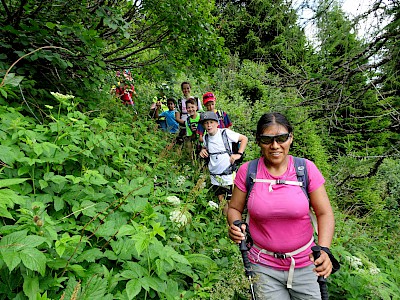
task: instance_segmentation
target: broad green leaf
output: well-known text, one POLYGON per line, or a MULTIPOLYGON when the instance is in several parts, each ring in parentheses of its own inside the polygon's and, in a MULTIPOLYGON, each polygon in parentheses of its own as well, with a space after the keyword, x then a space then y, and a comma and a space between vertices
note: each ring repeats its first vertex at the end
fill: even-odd
POLYGON ((191 264, 195 266, 200 266, 204 268, 205 269, 215 269, 217 268, 217 264, 209 257, 205 255, 201 254, 187 254, 189 255, 185 255, 185 257, 190 263, 191 264))
POLYGON ((84 180, 80 177, 76 177, 72 175, 67 175, 64 177, 72 181, 73 184, 77 184, 83 181, 84 180))
POLYGON ((9 189, 0 189, 0 205, 9 206, 7 207, 13 208, 14 204, 13 198, 18 196, 15 192, 9 189))
POLYGON ((0 182, 0 188, 6 187, 19 184, 24 182, 31 178, 15 178, 11 179, 1 179, 0 182))
POLYGON ((149 287, 158 292, 165 293, 166 287, 166 282, 157 277, 151 276, 147 276, 142 278, 139 280, 143 283, 144 281, 149 287))
POLYGON ((137 276, 137 272, 130 270, 125 270, 123 271, 118 274, 122 277, 120 278, 127 279, 131 279, 135 278, 136 279, 140 277, 137 276))
POLYGON ((148 199, 143 197, 137 197, 139 196, 134 197, 131 195, 130 194, 127 198, 126 204, 122 206, 122 209, 128 212, 139 212, 143 210, 145 210, 144 209, 148 203, 148 199))
POLYGON ((63 209, 65 205, 65 201, 60 197, 54 197, 54 209, 57 211, 59 211, 63 209))
POLYGON ((76 258, 76 262, 81 262, 85 261, 90 262, 94 262, 99 259, 103 257, 104 257, 104 253, 99 249, 97 248, 93 248, 85 251, 76 258))
POLYGON ((93 123, 98 124, 101 128, 106 129, 108 124, 108 121, 106 119, 102 118, 95 118, 94 120, 93 118, 93 123))
POLYGON ((106 250, 105 253, 104 252, 106 258, 110 260, 117 260, 118 258, 118 257, 114 252, 110 250, 106 250))
POLYGON ((69 265, 69 267, 67 267, 78 275, 78 276, 85 277, 86 273, 85 275, 85 270, 82 266, 75 264, 73 265, 69 265))
POLYGON ((20 176, 26 174, 30 172, 31 168, 30 168, 27 166, 21 166, 18 170, 18 176, 20 176))
POLYGON ((39 184, 41 189, 43 189, 47 187, 48 187, 48 182, 43 180, 39 180, 39 184))
POLYGON ((90 280, 85 284, 84 295, 81 299, 89 300, 100 299, 104 299, 107 289, 107 285, 108 285, 107 281, 102 278, 98 276, 92 276, 90 280))
POLYGON ((132 194, 134 196, 142 196, 150 194, 152 187, 151 185, 147 185, 143 186, 137 190, 133 191, 132 194))
POLYGON ((59 184, 64 183, 68 181, 64 176, 58 175, 53 175, 55 176, 51 177, 51 181, 57 184, 59 184))
POLYGON ((167 279, 168 277, 167 273, 173 270, 174 270, 174 264, 161 259, 156 259, 155 262, 156 268, 156 272, 159 277, 163 279, 167 279))
POLYGON ((138 279, 135 279, 128 281, 126 285, 126 290, 128 297, 129 300, 134 299, 136 295, 138 295, 141 290, 141 284, 138 279))
POLYGON ((0 145, 0 160, 9 165, 10 165, 15 161, 14 150, 10 147, 2 145, 0 145))
POLYGON ((133 226, 129 225, 123 225, 119 230, 117 236, 118 237, 125 236, 129 235, 128 236, 134 235, 137 231, 133 226))
POLYGON ((0 87, 0 92, 5 99, 7 99, 8 94, 7 93, 4 89, 5 88, 0 87))
POLYGON ((38 293, 39 291, 40 293, 39 283, 39 279, 37 276, 31 277, 26 276, 24 277, 23 290, 26 296, 31 300, 35 300, 37 299, 36 297, 38 293))
POLYGON ((136 262, 132 262, 128 261, 127 263, 126 261, 126 265, 129 269, 129 271, 132 271, 134 275, 130 278, 139 278, 145 276, 147 273, 148 275, 148 270, 142 266, 138 263, 136 262))
POLYGON ((10 219, 11 219, 15 220, 14 219, 10 212, 9 213, 7 207, 4 207, 6 206, 0 204, 0 216, 10 219))
POLYGON ((94 217, 97 213, 97 209, 96 208, 97 204, 92 202, 93 201, 85 200, 81 203, 81 213, 86 216, 94 217))
POLYGON ((137 251, 138 255, 139 255, 149 246, 150 240, 147 234, 143 232, 139 232, 134 236, 132 236, 132 238, 135 242, 135 247, 137 251))
POLYGON ((27 230, 23 230, 21 231, 17 231, 12 233, 5 236, 0 240, 0 250, 1 252, 6 251, 16 251, 16 249, 22 246, 25 246, 23 242, 27 234, 27 230))
POLYGON ((3 259, 7 266, 10 272, 14 270, 19 264, 21 262, 20 253, 15 251, 15 252, 10 251, 6 252, 1 251, 1 252, 3 259))
POLYGON ((66 249, 65 243, 59 242, 61 241, 56 241, 55 244, 55 249, 60 258, 61 258, 66 249))
POLYGON ((153 222, 152 221, 151 225, 153 229, 153 231, 156 235, 157 234, 162 237, 165 238, 164 226, 163 228, 160 224, 161 223, 153 222))
POLYGON ((35 248, 25 248, 20 252, 20 256, 23 263, 28 269, 39 272, 42 276, 44 276, 46 267, 46 256, 41 252, 35 248))
POLYGON ((46 242, 47 242, 46 238, 40 236, 34 235, 28 235, 23 241, 24 245, 27 247, 36 247, 46 242))
MULTIPOLYGON (((27 200, 26 197, 23 197, 18 194, 12 190, 8 189, 1 189, 0 192, 0 199, 4 199, 2 200, 6 201, 10 201, 13 203, 10 205, 6 205, 8 206, 12 208, 13 208, 14 204, 18 204, 21 205, 25 203, 26 203, 27 200)), ((0 204, 1 203, 3 202, 0 200, 0 204)))
POLYGON ((10 85, 16 87, 18 86, 23 79, 25 77, 21 76, 15 76, 15 73, 9 73, 5 79, 4 81, 4 85, 10 85))
POLYGON ((45 24, 47 28, 48 27, 50 29, 54 29, 57 25, 57 24, 49 22, 45 22, 47 23, 45 24))
POLYGON ((43 149, 41 144, 39 143, 35 143, 33 146, 34 152, 35 152, 37 156, 39 156, 43 153, 43 149))

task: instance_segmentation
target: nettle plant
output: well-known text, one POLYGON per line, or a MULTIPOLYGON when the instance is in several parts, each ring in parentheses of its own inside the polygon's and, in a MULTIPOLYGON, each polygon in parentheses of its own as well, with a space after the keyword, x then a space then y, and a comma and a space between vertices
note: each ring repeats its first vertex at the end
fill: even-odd
POLYGON ((218 269, 229 266, 228 254, 238 249, 226 238, 226 224, 221 212, 208 203, 205 176, 179 161, 172 152, 171 138, 152 130, 155 122, 149 121, 132 122, 128 111, 122 114, 119 122, 109 122, 106 117, 86 115, 75 108, 80 99, 53 93, 60 103, 59 107, 46 106, 47 124, 38 124, 34 119, 22 115, 14 108, 0 106, 0 137, 2 141, 0 148, 1 169, 0 176, 0 213, 3 223, 0 229, 0 299, 146 299, 209 298, 213 285, 219 280, 218 269))

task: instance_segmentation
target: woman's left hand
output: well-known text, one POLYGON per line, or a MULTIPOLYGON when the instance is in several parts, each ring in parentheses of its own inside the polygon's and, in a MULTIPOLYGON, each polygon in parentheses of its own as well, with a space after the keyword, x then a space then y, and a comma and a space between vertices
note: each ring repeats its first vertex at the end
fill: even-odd
POLYGON ((321 254, 319 258, 315 261, 314 260, 312 253, 310 255, 310 260, 314 263, 316 267, 312 270, 317 273, 318 276, 322 276, 325 278, 326 278, 331 274, 332 270, 332 263, 327 253, 322 250, 321 249, 321 254))

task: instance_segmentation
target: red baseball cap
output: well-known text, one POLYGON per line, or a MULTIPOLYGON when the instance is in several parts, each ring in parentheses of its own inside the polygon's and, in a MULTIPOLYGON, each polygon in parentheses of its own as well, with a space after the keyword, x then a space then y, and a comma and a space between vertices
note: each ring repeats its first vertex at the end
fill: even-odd
POLYGON ((212 92, 208 92, 204 94, 203 97, 203 103, 204 105, 209 102, 212 101, 216 101, 214 94, 212 92))

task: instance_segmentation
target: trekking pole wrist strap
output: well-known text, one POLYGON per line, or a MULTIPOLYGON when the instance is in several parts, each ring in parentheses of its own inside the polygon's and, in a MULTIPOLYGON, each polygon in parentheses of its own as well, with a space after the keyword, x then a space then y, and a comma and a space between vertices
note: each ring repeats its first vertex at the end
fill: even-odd
POLYGON ((333 255, 328 247, 326 247, 320 246, 321 250, 323 250, 329 257, 331 261, 332 265, 332 274, 339 270, 340 268, 340 264, 336 258, 333 255))

